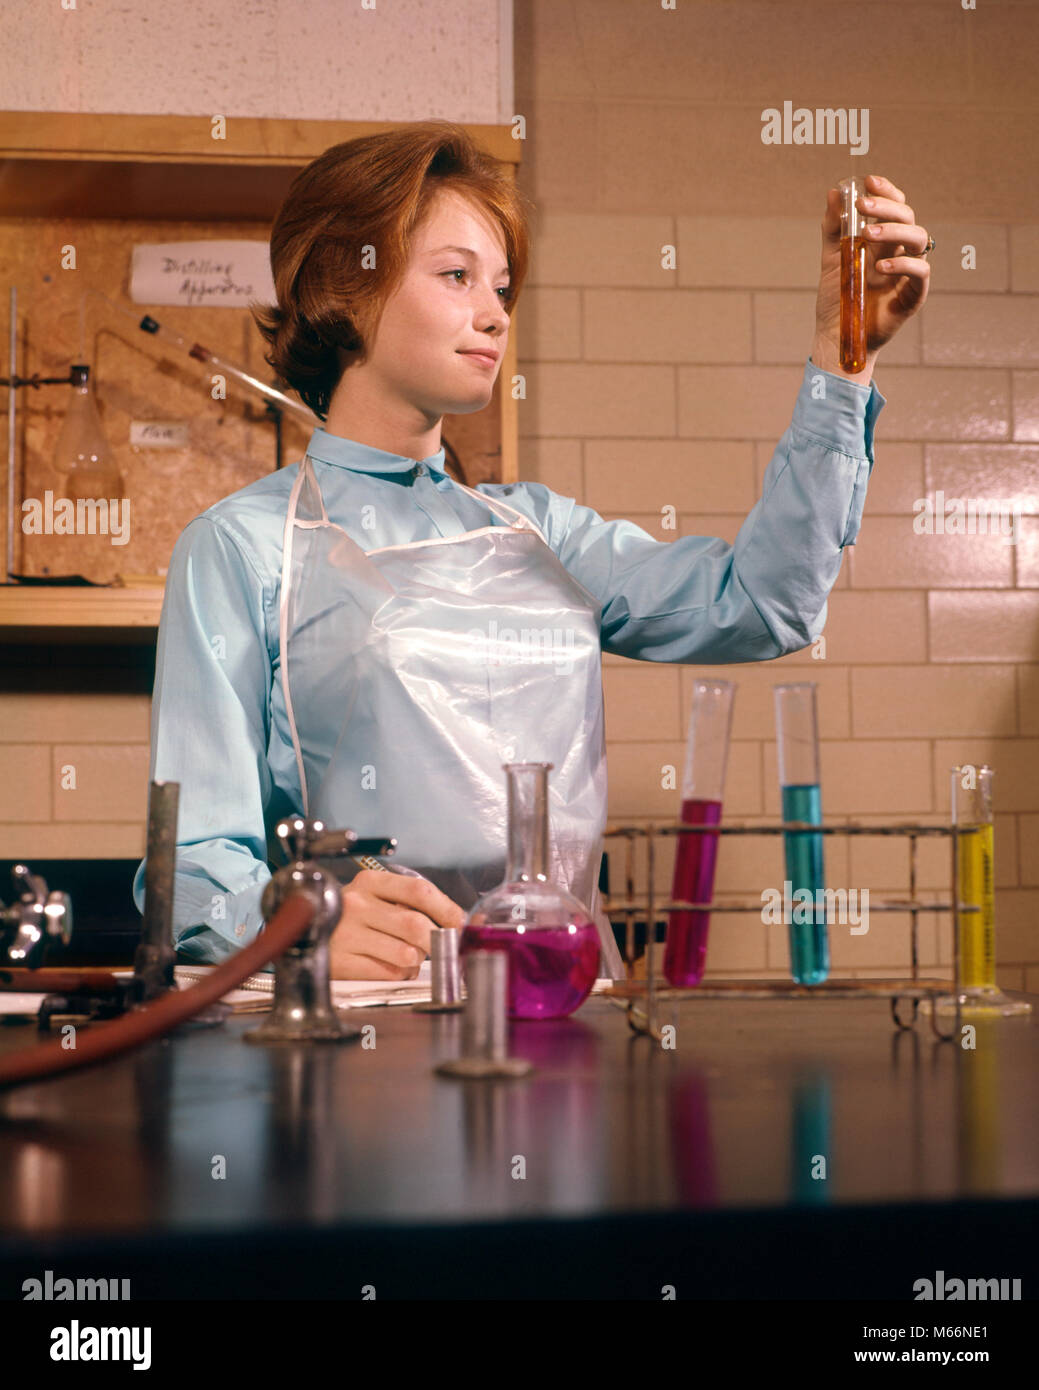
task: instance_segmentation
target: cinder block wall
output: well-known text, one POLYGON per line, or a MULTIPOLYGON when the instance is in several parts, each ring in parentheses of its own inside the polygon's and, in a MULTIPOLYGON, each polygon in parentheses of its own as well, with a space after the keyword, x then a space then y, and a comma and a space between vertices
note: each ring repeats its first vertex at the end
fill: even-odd
MULTIPOLYGON (((830 603, 824 660, 806 651, 772 662, 698 669, 604 657, 611 820, 625 825, 678 817, 680 790, 661 789, 666 767, 681 773, 694 678, 709 673, 738 682, 724 813, 754 825, 779 815, 771 686, 785 680, 818 682, 824 814, 839 821, 946 820, 950 766, 987 761, 995 768, 998 981, 1006 987, 1039 989, 1039 411, 1039 186, 1021 175, 1036 166, 1036 89, 1027 68, 1039 40, 1039 10, 1024 3, 971 13, 940 3, 836 5, 829 3, 699 3, 671 13, 609 0, 560 6, 539 0, 517 6, 517 110, 531 113, 531 133, 520 178, 541 209, 532 281, 521 307, 521 366, 532 384, 521 417, 521 471, 611 517, 628 517, 665 542, 662 508, 677 509, 680 533, 735 538, 790 415, 812 340, 825 190, 848 172, 884 174, 898 184, 937 242, 929 303, 880 355, 874 378, 888 402, 878 422, 874 468, 857 545, 848 548, 830 603), (842 148, 762 145, 761 112, 788 99, 796 106, 870 107, 870 150, 860 157, 842 148), (913 533, 914 502, 940 488, 950 497, 1017 497, 1025 512, 1016 546, 996 536, 924 536, 913 533), (919 40, 884 43, 881 63, 864 23, 919 40), (677 270, 661 270, 661 247, 677 247, 677 270), (964 269, 965 246, 975 247, 976 268, 964 269)), ((908 846, 898 840, 827 838, 827 883, 897 898, 909 891, 908 846)), ((730 913, 713 919, 708 974, 787 974, 786 930, 730 913)), ((833 968, 861 977, 908 971, 909 914, 873 915, 867 935, 832 932, 833 968)), ((722 841, 716 886, 723 901, 783 885, 780 839, 728 837, 722 841)), ((916 881, 923 897, 949 896, 948 841, 921 840, 916 881)), ((921 914, 920 963, 927 974, 951 968, 950 918, 921 914)), ((656 889, 670 892, 674 843, 657 857, 656 889)))

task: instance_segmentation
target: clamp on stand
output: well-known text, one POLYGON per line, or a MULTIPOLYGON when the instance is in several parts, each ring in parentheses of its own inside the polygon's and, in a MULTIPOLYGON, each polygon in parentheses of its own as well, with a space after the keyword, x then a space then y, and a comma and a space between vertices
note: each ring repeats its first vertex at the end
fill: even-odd
MULTIPOLYGON (((12 966, 28 967, 24 980, 16 980, 22 972, 12 969, 6 987, 43 992, 59 977, 58 992, 45 992, 37 1014, 39 1032, 49 1031, 54 1016, 76 1015, 95 1021, 117 1017, 175 988, 172 922, 179 783, 155 780, 150 785, 144 908, 141 940, 136 949, 132 979, 118 978, 110 972, 69 967, 56 970, 43 969, 36 974, 49 939, 58 938, 67 945, 72 935, 72 904, 67 894, 48 891, 44 880, 20 863, 11 870, 17 886, 22 887, 20 903, 9 909, 0 907, 0 947, 5 946, 4 927, 16 926, 15 937, 0 954, 12 966)), ((222 1024, 231 1011, 229 1006, 216 1001, 179 1025, 183 1029, 222 1024)))

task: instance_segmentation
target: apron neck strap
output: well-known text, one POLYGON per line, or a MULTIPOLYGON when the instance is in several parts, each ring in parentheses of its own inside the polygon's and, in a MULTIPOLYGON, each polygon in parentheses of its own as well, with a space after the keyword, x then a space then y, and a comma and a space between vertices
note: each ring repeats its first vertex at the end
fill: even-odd
MULTIPOLYGON (((296 479, 290 497, 287 515, 287 525, 300 522, 312 524, 329 524, 327 512, 310 455, 306 454, 296 479)), ((508 524, 511 529, 533 531, 547 544, 547 538, 539 526, 523 513, 503 502, 479 492, 453 479, 455 485, 486 506, 490 511, 508 524)))
POLYGON ((521 512, 500 501, 456 481, 456 485, 486 506, 501 519, 507 521, 510 526, 515 529, 532 529, 544 540, 544 535, 539 527, 528 517, 521 512))

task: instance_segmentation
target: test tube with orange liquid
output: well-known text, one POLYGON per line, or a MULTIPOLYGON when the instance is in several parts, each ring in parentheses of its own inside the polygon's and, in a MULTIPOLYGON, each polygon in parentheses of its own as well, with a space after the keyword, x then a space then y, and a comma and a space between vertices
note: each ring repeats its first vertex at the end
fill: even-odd
POLYGON ((844 371, 855 373, 865 370, 867 354, 867 288, 866 284, 867 244, 863 229, 875 220, 867 217, 857 207, 857 199, 865 194, 864 183, 853 175, 839 182, 838 188, 841 196, 840 275, 840 365, 844 371))

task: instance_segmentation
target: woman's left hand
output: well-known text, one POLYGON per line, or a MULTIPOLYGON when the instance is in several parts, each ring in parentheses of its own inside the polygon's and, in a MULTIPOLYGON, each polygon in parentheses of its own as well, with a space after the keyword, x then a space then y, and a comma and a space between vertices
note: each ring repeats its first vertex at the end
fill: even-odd
MULTIPOLYGON (((930 265, 922 256, 930 235, 925 228, 916 224, 914 210, 907 205, 904 193, 883 176, 866 175, 866 194, 857 201, 860 211, 879 220, 864 229, 867 242, 867 354, 874 355, 925 302, 929 289, 930 265)), ((833 187, 827 194, 827 208, 822 223, 822 265, 816 310, 816 335, 838 355, 840 339, 840 191, 833 187)))

